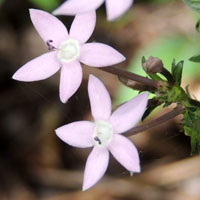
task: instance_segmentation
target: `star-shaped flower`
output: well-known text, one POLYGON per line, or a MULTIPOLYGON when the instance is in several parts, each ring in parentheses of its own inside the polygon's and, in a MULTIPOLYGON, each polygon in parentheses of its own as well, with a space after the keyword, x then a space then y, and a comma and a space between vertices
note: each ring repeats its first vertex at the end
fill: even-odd
POLYGON ((106 6, 107 18, 110 21, 112 21, 118 18, 126 12, 131 6, 134 0, 69 0, 65 2, 55 10, 54 11, 53 13, 56 15, 74 15, 87 12, 90 11, 95 10, 102 5, 104 1, 105 1, 106 6))
POLYGON ((111 104, 111 99, 108 92, 103 84, 99 79, 92 75, 89 76, 88 90, 91 107, 92 115, 94 119, 94 122, 86 121, 79 121, 68 124, 56 129, 56 133, 59 138, 68 144, 72 146, 81 148, 94 147, 87 160, 84 175, 83 186, 83 190, 87 190, 99 181, 104 174, 108 166, 109 158, 109 150, 119 163, 121 163, 129 172, 140 172, 140 166, 138 152, 136 148, 131 141, 122 135, 122 133, 130 129, 136 125, 141 118, 146 108, 148 98, 148 94, 144 93, 137 96, 119 107, 111 114, 112 105, 111 104))
POLYGON ((80 85, 82 80, 82 69, 80 62, 93 67, 105 67, 119 63, 125 60, 124 56, 110 46, 100 43, 92 42, 94 43, 85 43, 90 37, 94 29, 96 22, 96 14, 94 10, 88 13, 77 15, 72 24, 69 33, 63 23, 54 16, 44 11, 34 9, 30 9, 30 16, 33 24, 41 37, 51 51, 40 56, 30 61, 23 66, 14 74, 12 78, 17 80, 29 82, 32 81, 36 81, 45 79, 51 76, 61 69, 60 80, 60 100, 64 103, 76 92, 80 85))

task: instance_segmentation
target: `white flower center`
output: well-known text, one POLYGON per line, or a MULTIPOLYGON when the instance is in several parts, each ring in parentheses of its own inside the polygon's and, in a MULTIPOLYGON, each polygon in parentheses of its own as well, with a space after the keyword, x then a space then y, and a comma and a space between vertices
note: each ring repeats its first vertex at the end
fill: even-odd
POLYGON ((95 145, 100 146, 107 146, 110 142, 112 139, 113 133, 113 129, 112 124, 106 121, 97 121, 95 124, 94 132, 93 136, 94 142, 95 140, 95 145))
POLYGON ((58 49, 57 56, 58 60, 62 62, 68 63, 74 60, 79 57, 80 53, 80 47, 78 41, 74 39, 69 39, 61 43, 58 49))

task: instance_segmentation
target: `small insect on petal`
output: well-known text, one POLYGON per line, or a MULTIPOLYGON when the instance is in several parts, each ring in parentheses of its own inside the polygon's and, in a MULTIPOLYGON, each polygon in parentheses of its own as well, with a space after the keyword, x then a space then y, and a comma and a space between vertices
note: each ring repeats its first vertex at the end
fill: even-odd
POLYGON ((55 47, 50 43, 53 43, 53 40, 47 40, 47 42, 46 43, 49 51, 54 50, 57 48, 55 47))

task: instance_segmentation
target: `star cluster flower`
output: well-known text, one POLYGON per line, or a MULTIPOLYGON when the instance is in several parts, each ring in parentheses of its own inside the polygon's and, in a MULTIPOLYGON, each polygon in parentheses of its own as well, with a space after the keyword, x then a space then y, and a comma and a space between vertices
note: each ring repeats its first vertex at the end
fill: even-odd
POLYGON ((90 11, 95 10, 102 5, 104 1, 105 1, 106 6, 107 18, 110 21, 112 21, 118 18, 126 12, 131 6, 134 0, 69 0, 65 2, 55 10, 54 11, 53 13, 56 15, 74 15, 87 12, 90 11))
POLYGON ((57 136, 66 143, 72 146, 82 148, 93 147, 92 151, 88 157, 85 168, 83 184, 83 190, 87 190, 99 181, 105 173, 108 166, 109 158, 109 151, 116 159, 116 160, 130 172, 140 172, 140 163, 137 149, 130 140, 123 136, 123 133, 135 126, 141 118, 146 108, 148 97, 147 93, 140 94, 119 107, 112 113, 111 112, 112 108, 111 99, 107 90, 101 81, 93 75, 89 76, 88 90, 92 115, 95 121, 76 121, 56 129, 57 136))
POLYGON ((105 67, 119 63, 125 60, 125 57, 113 48, 105 44, 95 42, 91 43, 86 43, 92 34, 94 30, 96 22, 96 13, 93 11, 75 16, 74 20, 71 26, 69 33, 63 23, 54 16, 44 11, 35 9, 30 9, 30 17, 35 28, 48 47, 51 51, 40 56, 30 61, 24 65, 14 74, 12 78, 21 81, 27 81, 25 82, 42 80, 48 78, 54 74, 61 68, 60 79, 59 94, 62 102, 64 103, 76 92, 80 85, 82 80, 82 68, 79 62, 94 67, 105 67))

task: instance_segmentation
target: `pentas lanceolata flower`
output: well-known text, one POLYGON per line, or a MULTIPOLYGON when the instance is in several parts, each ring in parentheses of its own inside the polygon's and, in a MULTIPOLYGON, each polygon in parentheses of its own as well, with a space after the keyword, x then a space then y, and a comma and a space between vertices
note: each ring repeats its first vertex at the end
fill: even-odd
POLYGON ((87 190, 99 181, 104 174, 108 166, 109 158, 109 150, 119 163, 121 163, 129 172, 140 172, 140 165, 138 151, 131 141, 122 135, 120 134, 135 126, 141 118, 146 108, 148 99, 148 94, 144 93, 137 96, 119 107, 111 114, 112 105, 111 103, 111 99, 108 92, 102 82, 91 74, 89 78, 88 89, 89 96, 91 107, 91 112, 95 122, 85 121, 79 121, 68 124, 56 129, 56 133, 59 138, 70 145, 81 148, 94 147, 87 160, 84 175, 83 186, 83 190, 87 190))
POLYGON ((23 66, 13 75, 13 79, 24 81, 36 81, 45 79, 51 76, 61 68, 60 83, 60 100, 64 103, 76 92, 80 85, 82 80, 82 70, 80 62, 93 67, 105 67, 119 63, 125 60, 124 56, 110 46, 100 43, 85 43, 90 37, 94 29, 96 22, 96 13, 94 11, 76 16, 71 26, 69 33, 63 23, 54 16, 44 11, 34 9, 30 9, 30 16, 34 26, 51 51, 40 56, 30 61, 23 66))
POLYGON ((65 2, 53 12, 56 15, 74 15, 87 12, 90 11, 95 10, 105 1, 106 6, 107 18, 110 21, 114 20, 118 18, 126 12, 131 6, 133 2, 133 0, 69 0, 65 2))

